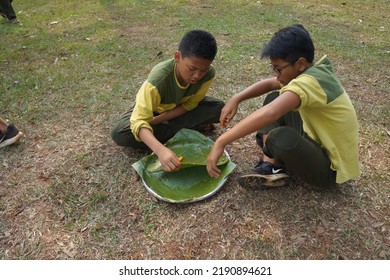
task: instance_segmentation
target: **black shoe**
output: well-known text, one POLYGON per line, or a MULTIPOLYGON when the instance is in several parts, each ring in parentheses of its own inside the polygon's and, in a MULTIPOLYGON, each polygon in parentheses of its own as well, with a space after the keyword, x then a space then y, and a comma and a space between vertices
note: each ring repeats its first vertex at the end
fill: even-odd
POLYGON ((269 189, 287 186, 289 176, 287 174, 285 169, 281 167, 276 167, 269 162, 260 161, 255 168, 248 172, 243 174, 238 177, 238 182, 242 187, 246 187, 262 189, 269 189))
POLYGON ((0 148, 13 144, 17 142, 24 136, 22 132, 20 132, 13 124, 9 124, 11 125, 8 125, 7 132, 4 134, 0 133, 0 148))

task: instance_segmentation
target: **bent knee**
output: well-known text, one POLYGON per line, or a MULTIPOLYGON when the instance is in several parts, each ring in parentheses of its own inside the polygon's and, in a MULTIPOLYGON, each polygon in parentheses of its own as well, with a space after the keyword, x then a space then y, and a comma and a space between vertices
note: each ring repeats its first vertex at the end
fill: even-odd
POLYGON ((266 146, 268 147, 271 145, 273 145, 284 150, 290 150, 295 148, 299 143, 302 137, 294 128, 283 126, 284 127, 279 127, 274 129, 268 134, 266 142, 266 146))

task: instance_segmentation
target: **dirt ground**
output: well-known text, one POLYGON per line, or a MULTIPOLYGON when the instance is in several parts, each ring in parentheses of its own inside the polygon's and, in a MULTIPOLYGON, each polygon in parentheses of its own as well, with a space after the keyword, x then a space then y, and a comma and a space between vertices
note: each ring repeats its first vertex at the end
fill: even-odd
POLYGON ((232 158, 238 165, 221 191, 214 196, 198 203, 177 205, 158 201, 147 192, 129 165, 146 155, 115 146, 109 136, 109 126, 96 126, 96 130, 105 132, 98 136, 90 130, 84 130, 82 122, 76 125, 86 133, 80 134, 68 126, 48 123, 41 132, 30 131, 20 145, 6 148, 0 162, 2 169, 0 180, 1 216, 0 254, 2 259, 388 259, 390 242, 389 200, 389 157, 384 151, 388 150, 389 137, 376 143, 364 144, 364 135, 370 132, 363 129, 361 151, 363 166, 363 173, 361 179, 324 191, 316 190, 292 177, 289 188, 270 191, 260 191, 243 189, 235 183, 235 177, 241 172, 252 167, 259 157, 252 137, 248 137, 229 146, 228 151, 232 158))
MULTIPOLYGON (((32 87, 31 108, 20 98, 15 98, 14 107, 24 105, 45 121, 37 121, 32 114, 20 118, 21 122, 16 123, 26 135, 21 143, 0 150, 0 259, 32 260, 51 259, 146 259, 150 260, 169 259, 219 259, 248 259, 339 260, 343 259, 390 260, 390 159, 389 92, 385 85, 389 78, 386 64, 388 53, 384 54, 383 65, 376 64, 368 73, 361 70, 365 60, 358 56, 355 61, 337 55, 337 47, 330 43, 321 47, 333 49, 332 60, 356 109, 360 125, 360 157, 362 172, 360 178, 324 191, 307 185, 297 178, 292 177, 288 188, 266 191, 244 189, 236 183, 237 175, 253 167, 262 155, 251 135, 228 146, 227 150, 237 166, 221 190, 213 196, 203 201, 187 204, 173 204, 159 201, 147 192, 131 165, 148 154, 119 147, 111 140, 110 131, 113 124, 129 103, 128 87, 139 88, 138 81, 144 80, 148 70, 142 57, 130 57, 128 63, 145 67, 125 81, 117 80, 111 85, 109 73, 121 67, 110 64, 113 59, 127 59, 126 52, 104 44, 109 51, 101 62, 93 64, 91 72, 103 71, 105 81, 96 80, 90 98, 78 102, 79 95, 65 96, 72 88, 52 88, 44 73, 36 85, 28 76, 26 88, 32 87), (75 98, 65 106, 67 99, 75 98), (40 90, 48 95, 39 95, 40 90), (122 109, 118 105, 123 99, 122 109)), ((80 67, 81 51, 74 46, 95 43, 88 32, 82 35, 79 43, 70 31, 74 18, 64 30, 56 32, 63 22, 41 25, 37 32, 18 35, 19 40, 39 40, 39 30, 52 29, 59 49, 66 38, 71 39, 68 52, 57 51, 56 56, 39 56, 40 49, 30 51, 37 57, 28 61, 29 45, 23 42, 15 49, 27 57, 17 65, 38 73, 45 67, 60 70, 61 63, 80 67)), ((210 93, 225 100, 263 73, 256 72, 259 67, 248 58, 250 51, 235 61, 228 61, 228 51, 236 40, 251 44, 260 38, 244 38, 226 31, 221 36, 220 78, 210 93)), ((312 14, 310 9, 318 8, 310 2, 305 6, 309 16, 320 29, 328 22, 322 18, 326 16, 344 20, 336 11, 352 6, 349 2, 330 8, 324 4, 312 14)), ((119 27, 123 45, 132 43, 142 45, 141 38, 147 38, 157 26, 148 26, 132 30, 119 27)), ((235 118, 233 124, 248 114, 258 103, 242 107, 235 118)), ((93 34, 96 26, 106 24, 112 17, 100 20, 92 16, 89 33, 93 34)), ((355 37, 361 46, 375 46, 376 38, 355 37)), ((80 83, 77 89, 89 83, 88 79, 76 78, 66 83, 80 83)), ((41 47, 50 54, 53 39, 41 47)), ((3 65, 15 72, 12 61, 4 61, 3 65)), ((219 130, 209 136, 214 140, 223 130, 219 130)), ((346 18, 343 27, 355 24, 346 18)), ((174 23, 181 27, 183 23, 179 17, 174 23)), ((82 49, 85 53, 94 47, 88 45, 82 49)), ((329 33, 336 36, 338 30, 329 29, 329 33)), ((121 22, 114 17, 114 27, 121 22)), ((380 34, 387 35, 387 25, 380 34)), ((104 54, 104 47, 94 50, 104 54)), ((85 26, 81 26, 76 32, 83 32, 85 26)), ((201 6, 199 14, 208 7, 201 6)), ((89 21, 83 14, 79 19, 89 21)), ((148 61, 154 64, 157 58, 148 61)), ((276 10, 274 17, 280 18, 276 10)), ((217 9, 211 11, 214 16, 217 9)))

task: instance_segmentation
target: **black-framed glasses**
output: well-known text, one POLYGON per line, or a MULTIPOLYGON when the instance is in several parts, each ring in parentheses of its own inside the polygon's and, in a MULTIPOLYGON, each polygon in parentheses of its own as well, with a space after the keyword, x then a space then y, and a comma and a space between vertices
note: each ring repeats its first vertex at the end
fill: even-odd
POLYGON ((287 67, 293 65, 289 63, 290 64, 288 64, 284 66, 279 68, 271 64, 270 65, 271 68, 276 74, 280 75, 283 69, 285 69, 287 67))

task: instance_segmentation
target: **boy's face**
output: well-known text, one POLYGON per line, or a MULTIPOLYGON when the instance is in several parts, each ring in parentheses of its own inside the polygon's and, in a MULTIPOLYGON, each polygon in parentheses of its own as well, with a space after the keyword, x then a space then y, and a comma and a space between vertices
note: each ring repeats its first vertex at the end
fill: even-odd
POLYGON ((270 59, 271 66, 273 69, 278 81, 283 85, 287 85, 290 81, 294 79, 306 70, 308 65, 305 59, 300 58, 294 63, 290 63, 282 59, 270 59))
POLYGON ((176 50, 174 57, 176 64, 176 73, 177 79, 182 86, 186 86, 189 84, 195 84, 207 74, 211 65, 212 61, 206 59, 193 56, 187 57, 182 57, 181 52, 176 50))

